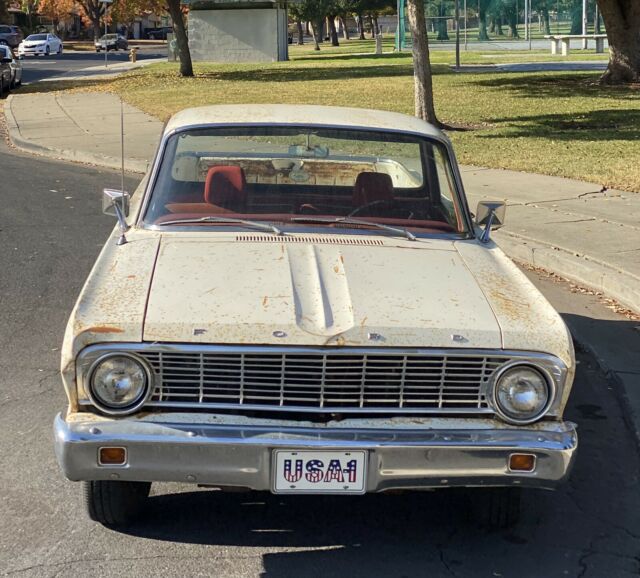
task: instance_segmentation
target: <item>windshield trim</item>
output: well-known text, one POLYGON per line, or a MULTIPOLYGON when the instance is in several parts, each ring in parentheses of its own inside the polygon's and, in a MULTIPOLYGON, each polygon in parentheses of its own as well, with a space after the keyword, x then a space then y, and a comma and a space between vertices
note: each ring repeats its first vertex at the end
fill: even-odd
POLYGON ((475 228, 469 208, 456 158, 450 141, 444 134, 432 135, 420 131, 398 130, 368 126, 349 125, 328 123, 291 123, 255 122, 247 123, 227 122, 225 123, 201 123, 183 126, 163 133, 159 144, 143 194, 143 198, 134 221, 136 227, 144 229, 155 229, 153 225, 144 222, 144 217, 147 211, 152 192, 156 185, 169 141, 173 136, 186 132, 197 130, 223 128, 259 128, 270 127, 332 129, 337 130, 341 129, 377 133, 413 136, 442 145, 448 163, 451 168, 453 178, 454 192, 459 205, 465 231, 455 235, 461 235, 465 238, 476 238, 475 228))

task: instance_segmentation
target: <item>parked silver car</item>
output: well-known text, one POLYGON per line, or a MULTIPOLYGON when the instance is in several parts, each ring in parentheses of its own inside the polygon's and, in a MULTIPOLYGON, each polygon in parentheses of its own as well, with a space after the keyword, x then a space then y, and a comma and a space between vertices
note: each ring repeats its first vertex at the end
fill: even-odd
POLYGON ((0 56, 0 97, 9 91, 11 83, 11 61, 8 57, 4 56, 4 51, 0 56))
POLYGON ((0 46, 0 57, 9 59, 11 60, 10 65, 11 73, 10 88, 15 88, 20 86, 22 82, 22 62, 16 58, 13 52, 9 46, 0 46))

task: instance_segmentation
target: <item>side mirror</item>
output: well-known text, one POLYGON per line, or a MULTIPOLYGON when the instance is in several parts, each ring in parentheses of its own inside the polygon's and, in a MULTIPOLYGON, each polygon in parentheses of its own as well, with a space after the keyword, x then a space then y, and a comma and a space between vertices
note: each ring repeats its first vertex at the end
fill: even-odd
POLYGON ((484 225, 484 229, 480 239, 483 243, 487 243, 490 239, 490 231, 499 228, 504 225, 506 209, 506 203, 502 201, 482 201, 478 203, 476 214, 476 223, 480 226, 484 225))
POLYGON ((112 215, 117 217, 121 232, 121 235, 116 244, 121 245, 127 242, 125 234, 129 229, 126 219, 129 213, 129 206, 130 196, 128 192, 111 189, 103 189, 103 196, 102 209, 104 214, 112 215))

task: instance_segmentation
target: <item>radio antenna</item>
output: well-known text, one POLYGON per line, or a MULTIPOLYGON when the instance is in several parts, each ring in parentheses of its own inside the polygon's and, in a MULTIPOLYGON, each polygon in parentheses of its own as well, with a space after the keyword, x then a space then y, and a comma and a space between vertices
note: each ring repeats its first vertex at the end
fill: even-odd
POLYGON ((125 187, 124 183, 125 179, 125 171, 124 148, 124 106, 122 98, 120 100, 121 108, 121 113, 120 117, 121 123, 121 156, 121 191, 125 192, 125 187))

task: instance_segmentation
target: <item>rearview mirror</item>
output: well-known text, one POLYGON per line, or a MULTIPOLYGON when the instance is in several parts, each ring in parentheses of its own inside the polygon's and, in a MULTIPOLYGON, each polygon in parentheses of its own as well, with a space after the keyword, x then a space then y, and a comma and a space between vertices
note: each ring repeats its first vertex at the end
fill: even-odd
POLYGON ((481 241, 487 243, 490 239, 490 231, 499 228, 504 225, 506 209, 506 203, 502 201, 480 201, 477 206, 476 215, 475 219, 477 224, 485 227, 480 238, 481 241))
POLYGON ((103 189, 103 200, 102 207, 103 213, 116 216, 120 227, 121 234, 117 242, 118 245, 122 245, 127 242, 125 234, 129 227, 126 221, 126 217, 129 213, 129 203, 130 195, 125 191, 110 189, 103 189))
POLYGON ((128 216, 129 212, 129 202, 130 196, 128 192, 112 189, 104 189, 103 192, 102 209, 103 213, 108 215, 117 216, 117 211, 116 206, 118 206, 124 216, 128 216))

